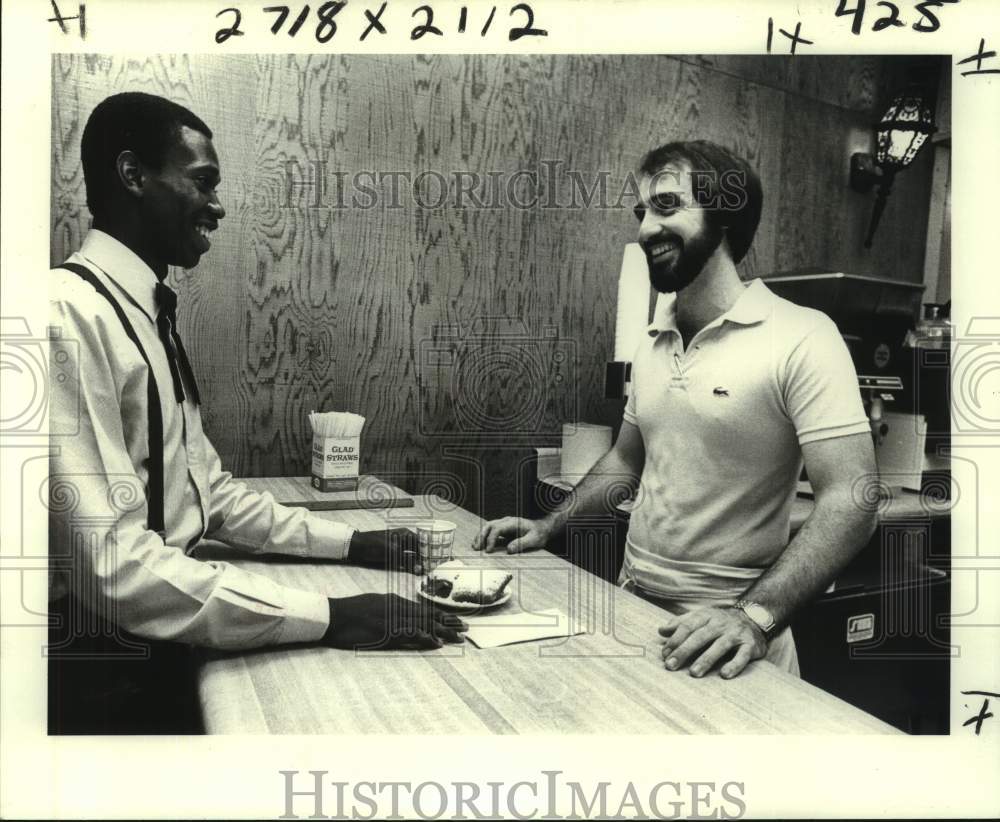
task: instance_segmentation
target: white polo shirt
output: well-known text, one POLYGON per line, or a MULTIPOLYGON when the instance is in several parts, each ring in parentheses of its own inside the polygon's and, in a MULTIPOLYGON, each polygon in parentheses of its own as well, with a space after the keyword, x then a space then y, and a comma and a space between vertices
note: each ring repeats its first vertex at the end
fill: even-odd
POLYGON ((869 432, 852 361, 835 324, 822 312, 796 305, 773 294, 760 280, 752 281, 731 309, 696 334, 685 352, 676 323, 676 300, 663 300, 632 362, 632 390, 623 417, 642 433, 646 455, 637 502, 632 513, 626 551, 626 575, 643 588, 663 594, 728 598, 727 590, 738 593, 777 558, 789 541, 791 507, 802 464, 801 445, 819 440, 869 432), (713 580, 701 591, 696 579, 717 576, 722 590, 712 593, 713 580))

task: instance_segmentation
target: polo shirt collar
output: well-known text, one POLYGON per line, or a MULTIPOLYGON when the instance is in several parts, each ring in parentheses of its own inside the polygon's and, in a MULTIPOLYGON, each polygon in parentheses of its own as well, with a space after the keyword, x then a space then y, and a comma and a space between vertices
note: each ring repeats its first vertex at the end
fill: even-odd
POLYGON ((141 309, 154 321, 157 314, 155 295, 155 287, 158 281, 153 271, 135 252, 107 233, 94 229, 90 229, 80 249, 79 254, 97 267, 120 287, 137 306, 141 309))
MULTIPOLYGON (((720 325, 726 321, 741 325, 751 325, 765 320, 771 311, 774 295, 760 279, 754 279, 746 286, 744 291, 730 309, 709 325, 720 325)), ((646 330, 649 335, 654 336, 669 330, 678 331, 676 320, 676 294, 664 295, 658 298, 653 319, 646 330)))

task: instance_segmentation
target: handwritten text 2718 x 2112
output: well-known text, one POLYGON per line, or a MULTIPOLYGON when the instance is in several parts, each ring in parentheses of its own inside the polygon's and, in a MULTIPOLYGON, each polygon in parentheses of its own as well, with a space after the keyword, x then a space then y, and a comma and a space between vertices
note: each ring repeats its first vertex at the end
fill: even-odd
MULTIPOLYGON (((271 34, 295 37, 309 24, 308 29, 319 43, 329 43, 338 33, 338 21, 344 28, 354 24, 361 43, 373 35, 387 35, 389 26, 401 22, 401 18, 385 19, 388 2, 383 2, 378 9, 363 8, 363 16, 354 12, 359 6, 349 7, 347 0, 329 0, 314 9, 309 4, 296 8, 288 6, 268 6, 259 8, 261 13, 269 18, 271 34)), ((470 13, 470 7, 462 6, 446 20, 442 16, 436 17, 433 6, 421 5, 414 8, 405 24, 409 29, 409 38, 415 41, 427 36, 444 37, 447 31, 459 35, 476 34, 484 38, 492 31, 499 7, 476 6, 474 14, 470 13)), ((518 3, 510 7, 508 14, 507 40, 513 42, 525 37, 548 37, 548 30, 536 26, 534 11, 528 3, 518 3)), ((221 45, 232 38, 245 35, 243 12, 240 7, 229 7, 218 12, 214 17, 227 24, 215 31, 215 42, 221 45)), ((498 25, 495 31, 502 31, 504 27, 498 25)))

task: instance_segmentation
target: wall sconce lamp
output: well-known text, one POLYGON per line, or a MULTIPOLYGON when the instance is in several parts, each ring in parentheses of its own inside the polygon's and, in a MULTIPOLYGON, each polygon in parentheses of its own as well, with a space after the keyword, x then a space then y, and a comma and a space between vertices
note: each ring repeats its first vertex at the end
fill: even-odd
POLYGON ((896 173, 909 166, 929 135, 935 131, 931 108, 918 91, 911 91, 897 95, 884 114, 877 128, 877 148, 875 157, 865 153, 854 153, 851 159, 850 176, 851 189, 863 193, 868 192, 877 183, 879 187, 864 247, 871 248, 873 237, 883 212, 896 173))

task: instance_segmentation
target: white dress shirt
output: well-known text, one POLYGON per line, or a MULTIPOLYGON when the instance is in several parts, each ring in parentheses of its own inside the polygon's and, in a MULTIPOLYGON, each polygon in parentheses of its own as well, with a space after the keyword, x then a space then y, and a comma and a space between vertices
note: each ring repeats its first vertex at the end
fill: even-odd
POLYGON ((199 410, 188 395, 183 403, 176 403, 167 356, 156 330, 155 273, 130 249, 102 231, 90 230, 80 251, 68 260, 86 266, 106 285, 129 319, 148 357, 158 388, 163 417, 165 538, 148 529, 146 497, 148 448, 147 367, 108 301, 74 273, 59 268, 50 272, 50 334, 62 337, 51 349, 50 422, 52 453, 50 464, 50 530, 51 598, 70 590, 87 605, 137 636, 232 649, 318 640, 329 626, 329 604, 323 595, 289 588, 221 561, 200 561, 189 555, 202 538, 213 538, 245 551, 343 560, 354 529, 275 503, 271 495, 253 492, 222 469, 220 458, 203 431, 199 410))

